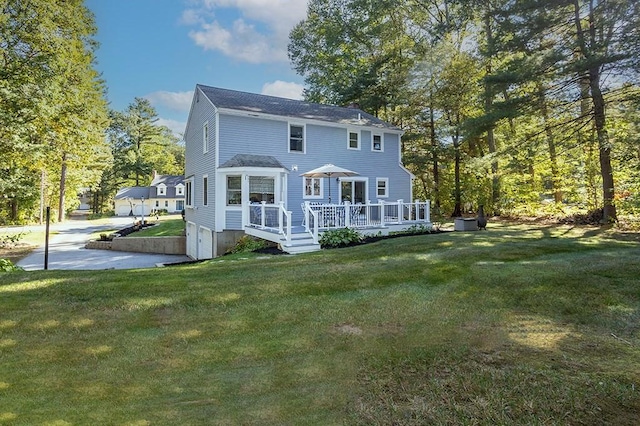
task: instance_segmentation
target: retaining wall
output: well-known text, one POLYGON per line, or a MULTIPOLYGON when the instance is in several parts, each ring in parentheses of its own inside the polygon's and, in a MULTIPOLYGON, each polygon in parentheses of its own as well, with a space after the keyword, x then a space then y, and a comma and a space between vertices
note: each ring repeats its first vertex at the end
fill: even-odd
POLYGON ((133 252, 146 253, 173 254, 178 254, 182 255, 186 254, 186 237, 182 236, 174 237, 134 237, 128 236, 126 237, 117 237, 110 241, 90 241, 85 247, 89 249, 98 249, 133 252))

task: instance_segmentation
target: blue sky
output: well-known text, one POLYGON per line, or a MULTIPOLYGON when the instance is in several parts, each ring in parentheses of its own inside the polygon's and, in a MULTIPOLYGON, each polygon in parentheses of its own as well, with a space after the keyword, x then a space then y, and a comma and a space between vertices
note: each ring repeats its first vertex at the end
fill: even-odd
POLYGON ((301 98, 303 80, 292 69, 287 57, 288 34, 295 24, 305 18, 307 0, 86 0, 86 5, 94 14, 98 29, 97 40, 100 44, 97 54, 97 68, 106 82, 111 109, 122 111, 137 97, 144 97, 150 100, 158 112, 160 122, 180 134, 184 131, 194 87, 199 84, 292 98, 301 98))

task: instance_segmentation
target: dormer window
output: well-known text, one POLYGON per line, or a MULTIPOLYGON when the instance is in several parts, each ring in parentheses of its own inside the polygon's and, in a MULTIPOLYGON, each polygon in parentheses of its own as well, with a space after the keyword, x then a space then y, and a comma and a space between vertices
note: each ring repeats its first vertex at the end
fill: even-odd
POLYGON ((166 195, 166 186, 167 185, 161 184, 157 186, 158 194, 159 195, 166 195))
POLYGON ((184 195, 184 185, 180 184, 179 183, 176 187, 176 194, 180 196, 184 195))

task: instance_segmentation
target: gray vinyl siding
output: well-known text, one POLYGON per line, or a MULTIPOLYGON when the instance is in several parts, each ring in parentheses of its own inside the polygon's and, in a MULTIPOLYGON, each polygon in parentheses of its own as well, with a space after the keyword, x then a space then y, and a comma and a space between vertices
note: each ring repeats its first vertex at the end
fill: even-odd
POLYGON ((185 208, 186 220, 194 222, 199 226, 203 226, 211 229, 215 229, 215 189, 216 143, 215 139, 217 126, 215 109, 203 94, 195 94, 185 134, 185 179, 192 179, 193 208, 185 208), (207 153, 203 153, 203 127, 205 122, 208 122, 208 131, 209 141, 207 153), (208 205, 203 207, 203 175, 208 175, 208 205))
POLYGON ((238 210, 227 210, 225 217, 225 229, 236 230, 242 229, 242 212, 238 210))
MULTIPOLYGON (((360 176, 367 178, 368 199, 372 202, 377 202, 376 187, 376 178, 387 178, 389 195, 384 201, 394 202, 401 198, 407 202, 411 201, 411 180, 409 175, 400 165, 399 151, 400 137, 398 133, 383 133, 384 143, 384 152, 375 152, 371 150, 372 130, 360 130, 360 150, 347 150, 347 126, 341 127, 310 124, 305 125, 305 153, 288 152, 288 124, 305 124, 298 120, 277 120, 244 116, 220 114, 220 164, 224 163, 238 153, 275 156, 290 172, 288 182, 288 210, 293 211, 293 223, 299 223, 302 218, 301 204, 304 200, 303 195, 303 179, 300 174, 328 163, 356 171, 360 176), (297 165, 297 171, 292 169, 297 165)), ((338 199, 339 185, 333 177, 330 182, 332 201, 336 203, 338 199)), ((231 230, 236 222, 236 217, 227 215, 226 226, 231 230)), ((324 178, 324 197, 328 196, 328 178, 324 178)))
MULTIPOLYGON (((216 109, 206 97, 196 89, 185 135, 186 162, 185 179, 192 178, 193 186, 194 208, 186 208, 186 220, 211 229, 216 229, 216 197, 226 198, 226 193, 216 194, 216 166, 229 160, 237 154, 253 154, 276 157, 289 171, 288 180, 287 209, 293 212, 293 224, 299 223, 302 218, 301 204, 304 200, 302 173, 328 163, 353 170, 361 177, 367 178, 368 199, 372 202, 377 202, 376 187, 376 178, 388 178, 388 196, 385 201, 394 202, 399 199, 411 201, 411 177, 401 166, 399 155, 400 136, 398 132, 379 130, 351 125, 312 123, 299 119, 257 117, 246 114, 228 114, 223 111, 218 114, 216 109), (289 124, 305 125, 305 153, 289 152, 289 124), (347 131, 359 130, 360 136, 360 150, 347 149, 347 131), (373 132, 384 135, 384 152, 375 152, 370 150, 373 132), (208 206, 203 206, 202 187, 202 175, 208 175, 208 206), (208 121, 209 147, 207 153, 203 153, 203 124, 208 121)), ((241 210, 225 209, 223 229, 241 229, 241 210)), ((335 179, 324 178, 324 192, 325 202, 328 195, 327 182, 331 185, 332 202, 338 202, 339 186, 335 179)))

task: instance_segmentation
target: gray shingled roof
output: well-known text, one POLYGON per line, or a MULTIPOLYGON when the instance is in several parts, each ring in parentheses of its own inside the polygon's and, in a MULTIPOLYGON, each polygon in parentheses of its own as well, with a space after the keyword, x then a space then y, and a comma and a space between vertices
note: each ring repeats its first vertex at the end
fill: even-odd
POLYGON ((168 187, 175 186, 179 184, 184 182, 184 175, 156 175, 156 176, 151 183, 150 186, 156 186, 163 183, 168 187))
POLYGON ((310 103, 303 101, 250 93, 201 85, 196 85, 217 108, 229 109, 248 112, 268 114, 301 119, 306 119, 354 125, 370 126, 393 130, 401 130, 380 119, 357 108, 343 107, 310 103))
POLYGON ((149 187, 126 187, 119 190, 116 195, 114 199, 124 199, 128 198, 139 199, 142 197, 149 199, 149 187))
POLYGON ((282 168, 286 169, 275 157, 262 155, 241 154, 237 154, 229 160, 220 166, 220 168, 243 167, 255 167, 278 168, 282 168))

